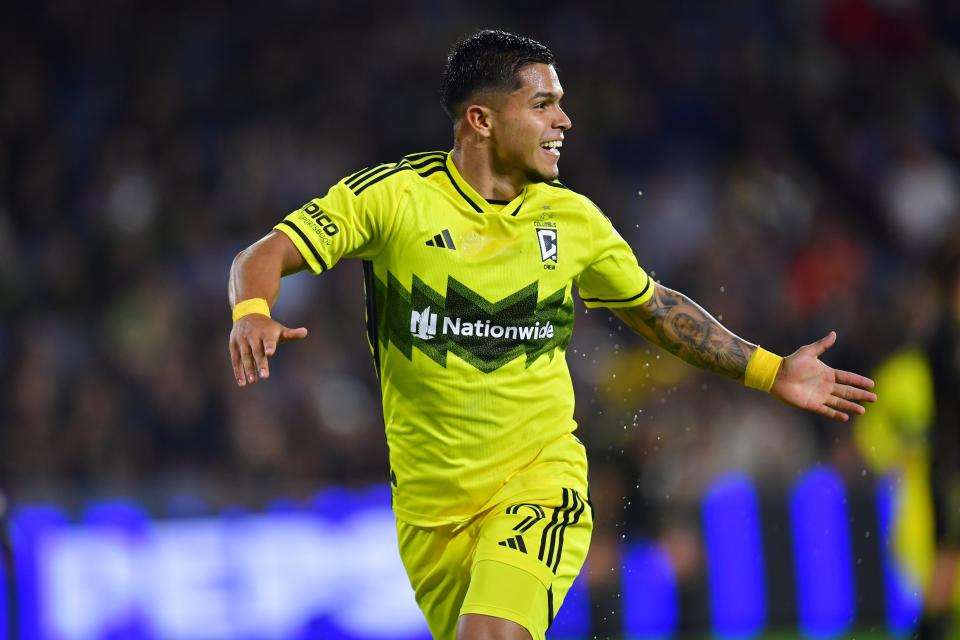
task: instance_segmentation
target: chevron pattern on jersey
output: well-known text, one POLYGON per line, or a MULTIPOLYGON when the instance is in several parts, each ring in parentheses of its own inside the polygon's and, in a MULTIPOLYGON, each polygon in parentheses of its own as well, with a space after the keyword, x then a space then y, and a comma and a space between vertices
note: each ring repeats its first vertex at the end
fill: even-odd
POLYGON ((407 359, 411 359, 414 347, 440 365, 446 367, 447 352, 451 352, 481 371, 489 373, 522 356, 528 368, 543 354, 552 359, 556 349, 565 350, 572 333, 574 314, 573 302, 564 287, 538 302, 538 283, 534 282, 499 301, 488 301, 452 277, 448 277, 446 295, 436 291, 414 275, 411 290, 407 290, 392 274, 388 274, 388 283, 374 277, 377 334, 381 350, 392 343, 407 359))

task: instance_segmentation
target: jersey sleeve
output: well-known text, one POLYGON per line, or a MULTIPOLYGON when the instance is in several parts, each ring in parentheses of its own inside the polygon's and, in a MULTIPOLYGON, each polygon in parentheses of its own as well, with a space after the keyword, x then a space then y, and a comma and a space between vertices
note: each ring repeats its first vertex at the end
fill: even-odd
POLYGON ((383 247, 395 221, 401 195, 396 181, 387 181, 375 188, 363 188, 363 184, 352 182, 352 175, 335 184, 323 198, 315 198, 285 217, 274 229, 285 234, 294 244, 305 260, 311 272, 318 274, 332 267, 344 257, 369 259, 378 254, 383 247))
POLYGON ((609 219, 598 210, 590 211, 590 220, 593 249, 593 261, 577 276, 576 283, 582 300, 588 308, 603 307, 613 308, 634 306, 644 303, 652 297, 656 284, 640 266, 630 246, 615 229, 609 219))

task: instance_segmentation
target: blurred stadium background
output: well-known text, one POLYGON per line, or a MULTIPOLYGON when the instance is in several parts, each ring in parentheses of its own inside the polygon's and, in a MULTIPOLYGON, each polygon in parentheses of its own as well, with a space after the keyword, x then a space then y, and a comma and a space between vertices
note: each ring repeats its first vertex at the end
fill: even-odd
POLYGON ((960 4, 947 0, 755 0, 610 3, 448 3, 437 0, 203 3, 53 2, 6 5, 0 29, 0 366, 0 487, 8 500, 16 569, 0 589, 17 609, 23 638, 420 638, 424 633, 397 556, 386 484, 387 462, 375 377, 364 336, 360 265, 346 263, 320 278, 300 275, 287 279, 274 317, 311 329, 306 342, 279 349, 268 384, 237 390, 228 367, 226 277, 232 257, 288 212, 351 171, 414 151, 450 148, 451 128, 437 101, 438 78, 450 42, 478 27, 501 27, 543 39, 556 53, 574 127, 564 147, 561 179, 605 209, 656 279, 690 294, 736 332, 782 354, 837 329, 830 364, 870 374, 885 366, 888 398, 853 425, 827 424, 725 381, 697 373, 627 333, 606 311, 579 314, 568 356, 578 394, 579 435, 589 447, 598 524, 590 559, 552 637, 896 637, 910 634, 931 563, 930 516, 923 475, 925 433, 934 412, 920 346, 943 308, 929 266, 960 221, 960 4))

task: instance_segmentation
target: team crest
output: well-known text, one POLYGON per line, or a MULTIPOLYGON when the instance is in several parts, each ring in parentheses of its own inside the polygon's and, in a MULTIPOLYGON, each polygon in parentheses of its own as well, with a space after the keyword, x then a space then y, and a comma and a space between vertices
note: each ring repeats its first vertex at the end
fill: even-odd
POLYGON ((547 269, 553 269, 558 261, 558 231, 555 226, 548 227, 545 225, 541 226, 542 223, 537 225, 536 231, 541 255, 542 262, 547 269))

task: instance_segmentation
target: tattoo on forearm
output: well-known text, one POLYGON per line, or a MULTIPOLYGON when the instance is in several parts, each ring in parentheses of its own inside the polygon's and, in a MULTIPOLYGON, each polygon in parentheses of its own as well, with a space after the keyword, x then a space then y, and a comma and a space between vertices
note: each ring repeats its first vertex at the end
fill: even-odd
POLYGON ((653 296, 644 306, 645 314, 641 321, 658 337, 659 345, 689 363, 704 369, 736 379, 742 378, 748 359, 745 349, 749 344, 733 334, 705 311, 685 296, 665 287, 658 287, 653 296))

